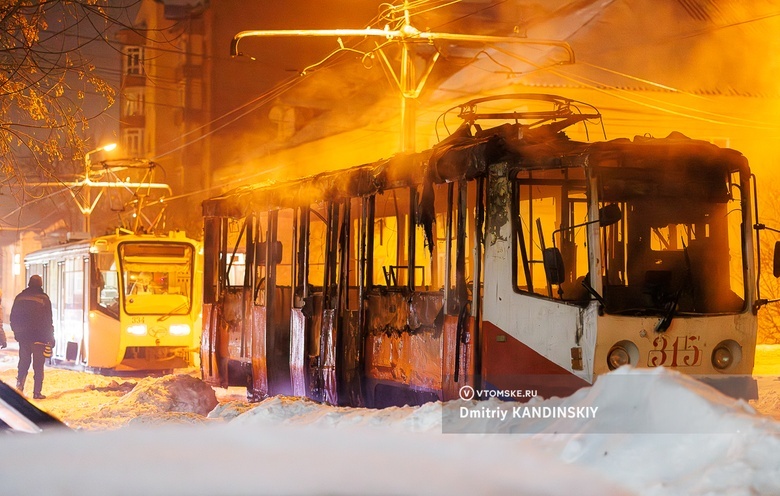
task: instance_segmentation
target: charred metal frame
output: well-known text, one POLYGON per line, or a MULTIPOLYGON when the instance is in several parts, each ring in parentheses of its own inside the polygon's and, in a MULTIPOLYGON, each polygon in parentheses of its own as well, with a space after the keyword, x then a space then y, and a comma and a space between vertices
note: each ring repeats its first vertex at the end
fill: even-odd
MULTIPOLYGON (((534 243, 533 229, 525 233, 516 207, 524 185, 543 184, 561 186, 563 200, 559 206, 561 228, 575 224, 568 194, 571 187, 584 190, 589 212, 596 201, 590 188, 599 182, 590 172, 598 164, 607 163, 627 145, 633 153, 654 153, 640 139, 628 145, 621 141, 591 144, 572 141, 560 132, 561 126, 599 116, 595 113, 571 116, 566 107, 561 115, 533 114, 542 124, 537 127, 516 123, 474 133, 464 128, 432 149, 423 152, 402 154, 373 163, 278 184, 244 187, 203 203, 207 250, 217 248, 223 257, 208 255, 205 273, 206 297, 218 308, 227 281, 228 229, 230 220, 253 218, 246 234, 248 268, 259 263, 251 245, 260 245, 263 235, 260 216, 268 219, 265 248, 267 328, 253 329, 273 339, 275 285, 277 276, 273 252, 281 225, 278 211, 292 208, 292 307, 304 313, 307 327, 304 349, 309 353, 312 338, 319 341, 319 350, 312 349, 306 363, 315 381, 306 385, 306 394, 316 399, 336 404, 377 404, 370 389, 383 381, 413 393, 431 394, 445 400, 462 384, 480 385, 480 374, 490 363, 482 363, 483 333, 495 332, 482 323, 486 241, 491 204, 491 173, 508 181, 511 242, 521 251, 512 266, 512 285, 517 291, 519 277, 525 276, 529 292, 533 293, 532 262, 525 243, 534 243), (387 250, 391 261, 408 271, 405 279, 399 276, 398 285, 375 285, 375 244, 372 238, 377 221, 377 195, 386 192, 396 197, 408 191, 409 204, 405 212, 379 212, 396 216, 399 234, 395 251, 387 250), (444 262, 442 287, 426 292, 417 287, 416 267, 419 227, 435 248, 437 243, 431 237, 436 216, 444 220, 444 262), (312 214, 323 220, 325 262, 322 273, 322 291, 310 284, 311 256, 322 246, 311 244, 312 214), (441 376, 437 376, 425 368, 426 349, 418 356, 402 356, 410 346, 440 350, 441 376), (438 194, 447 196, 446 206, 430 202, 434 184, 439 185, 438 194), (541 178, 532 171, 562 170, 561 179, 541 178), (567 181, 570 167, 585 168, 585 178, 567 181), (407 376, 422 374, 425 384, 413 383, 407 376), (518 171, 530 172, 527 179, 517 180, 518 171), (375 376, 368 373, 371 366, 383 373, 375 376), (466 239, 473 222, 474 240, 466 239), (440 313, 431 318, 431 307, 440 313), (350 266, 354 254, 358 265, 350 266), (516 263, 523 262, 522 275, 516 263)), ((710 144, 672 137, 664 139, 660 150, 693 148, 703 156, 720 158, 734 165, 741 159, 710 144)), ((210 353, 221 359, 220 329, 209 329, 210 353)), ((254 267, 245 276, 244 286, 256 287, 254 267)), ((482 116, 469 106, 463 115, 482 116)), ((592 229, 587 241, 599 240, 592 229)))

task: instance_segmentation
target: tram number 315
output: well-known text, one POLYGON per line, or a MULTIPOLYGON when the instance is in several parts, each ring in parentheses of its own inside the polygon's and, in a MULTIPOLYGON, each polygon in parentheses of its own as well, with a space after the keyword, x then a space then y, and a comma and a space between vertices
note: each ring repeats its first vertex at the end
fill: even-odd
POLYGON ((658 336, 653 341, 654 349, 649 352, 648 357, 648 365, 653 367, 662 366, 669 366, 673 367, 682 366, 697 366, 701 364, 702 354, 697 344, 702 339, 698 336, 681 336, 674 338, 672 342, 667 336, 658 336))

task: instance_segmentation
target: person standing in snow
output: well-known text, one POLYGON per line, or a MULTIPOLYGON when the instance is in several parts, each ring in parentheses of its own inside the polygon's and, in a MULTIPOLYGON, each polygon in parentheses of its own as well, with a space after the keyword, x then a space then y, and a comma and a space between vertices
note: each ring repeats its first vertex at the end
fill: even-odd
POLYGON ((3 327, 3 321, 2 298, 2 292, 0 289, 0 349, 3 349, 7 347, 7 341, 5 333, 3 327))
POLYGON ((10 316, 10 324, 16 340, 19 344, 19 355, 17 385, 18 391, 23 392, 27 374, 31 363, 34 371, 34 378, 33 399, 45 399, 42 390, 44 375, 44 364, 45 360, 44 351, 46 345, 54 346, 52 314, 52 306, 49 298, 42 288, 42 278, 38 275, 34 275, 29 278, 28 287, 17 295, 14 301, 10 316))

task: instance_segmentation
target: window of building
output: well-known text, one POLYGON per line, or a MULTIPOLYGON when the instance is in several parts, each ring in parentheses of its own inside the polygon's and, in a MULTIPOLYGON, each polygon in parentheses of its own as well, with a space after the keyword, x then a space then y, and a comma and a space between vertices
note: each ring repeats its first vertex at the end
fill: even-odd
POLYGON ((144 154, 143 141, 143 130, 137 128, 124 129, 122 135, 123 147, 129 157, 139 157, 144 154))
POLYGON ((144 59, 144 52, 143 47, 137 46, 130 46, 124 48, 124 74, 129 75, 140 75, 144 73, 143 67, 144 59))
POLYGON ((131 89, 125 90, 124 95, 123 116, 137 116, 144 115, 144 107, 145 99, 144 90, 135 88, 137 89, 131 89))

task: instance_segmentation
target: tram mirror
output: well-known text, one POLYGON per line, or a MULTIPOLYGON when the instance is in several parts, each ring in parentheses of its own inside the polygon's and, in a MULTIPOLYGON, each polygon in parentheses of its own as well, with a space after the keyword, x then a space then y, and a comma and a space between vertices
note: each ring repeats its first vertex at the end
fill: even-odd
POLYGON ((543 252, 543 265, 548 283, 558 285, 562 284, 565 280, 565 273, 563 259, 560 251, 556 246, 551 248, 545 248, 543 252))
MULTIPOLYGON (((259 265, 266 265, 267 242, 261 242, 256 244, 256 263, 259 265)), ((282 252, 283 250, 281 241, 275 241, 272 247, 271 252, 272 263, 276 265, 281 263, 282 259, 282 252)))
POLYGON ((604 227, 614 224, 618 222, 622 219, 622 212, 619 205, 617 203, 613 203, 604 206, 599 209, 599 226, 604 227))
POLYGON ((773 261, 773 274, 776 278, 780 277, 780 241, 777 241, 774 246, 773 261))

